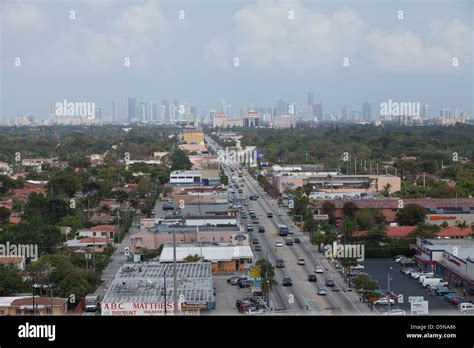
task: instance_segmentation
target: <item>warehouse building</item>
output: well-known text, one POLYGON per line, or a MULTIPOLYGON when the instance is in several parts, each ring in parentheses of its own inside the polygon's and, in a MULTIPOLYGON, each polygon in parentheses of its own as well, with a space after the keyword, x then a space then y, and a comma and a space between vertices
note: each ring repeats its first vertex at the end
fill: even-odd
MULTIPOLYGON (((102 316, 139 316, 174 315, 173 264, 165 264, 154 260, 142 263, 126 264, 119 269, 107 291, 101 303, 102 316)), ((178 314, 198 314, 203 311, 215 308, 211 267, 210 262, 197 262, 195 263, 181 263, 176 265, 177 273, 177 302, 178 314)))

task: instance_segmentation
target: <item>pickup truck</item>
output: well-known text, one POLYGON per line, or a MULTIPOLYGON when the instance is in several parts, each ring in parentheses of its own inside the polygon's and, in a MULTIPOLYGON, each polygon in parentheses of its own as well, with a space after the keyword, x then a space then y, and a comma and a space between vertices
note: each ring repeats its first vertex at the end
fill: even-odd
POLYGON ((91 294, 85 296, 85 311, 88 312, 95 312, 98 310, 99 306, 99 300, 98 296, 91 294))
POLYGON ((438 286, 447 286, 448 284, 449 283, 440 278, 425 278, 422 284, 423 287, 431 286, 429 287, 438 286))

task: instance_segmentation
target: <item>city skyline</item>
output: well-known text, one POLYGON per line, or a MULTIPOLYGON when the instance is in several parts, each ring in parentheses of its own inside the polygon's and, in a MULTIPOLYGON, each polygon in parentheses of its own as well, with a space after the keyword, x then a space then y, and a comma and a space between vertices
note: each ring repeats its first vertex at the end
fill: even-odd
POLYGON ((66 99, 75 102, 94 102, 110 114, 112 100, 136 96, 142 100, 182 100, 203 110, 220 110, 220 100, 226 99, 234 114, 249 104, 273 105, 275 99, 284 98, 301 108, 306 104, 308 91, 313 90, 315 103, 323 102, 325 111, 339 114, 344 106, 359 108, 360 103, 370 99, 374 105, 389 99, 430 105, 431 110, 458 108, 472 114, 473 89, 472 84, 472 15, 470 1, 457 1, 448 6, 440 2, 404 4, 386 2, 383 6, 375 8, 368 3, 313 3, 305 1, 283 1, 231 2, 227 4, 141 1, 133 4, 110 1, 97 6, 83 0, 71 5, 5 2, 2 6, 6 16, 1 25, 4 33, 2 58, 1 117, 13 117, 23 114, 48 115, 51 105, 66 99), (23 23, 36 22, 34 33, 23 23))

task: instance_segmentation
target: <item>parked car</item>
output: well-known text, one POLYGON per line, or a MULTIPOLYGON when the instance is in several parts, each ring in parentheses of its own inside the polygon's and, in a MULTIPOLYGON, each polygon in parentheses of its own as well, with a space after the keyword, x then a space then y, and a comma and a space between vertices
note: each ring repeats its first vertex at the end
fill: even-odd
POLYGON ((275 246, 278 247, 283 247, 283 242, 281 241, 276 241, 275 246))
POLYGON ((474 310, 474 304, 470 302, 463 302, 458 304, 458 309, 462 312, 466 311, 467 310, 474 310))
POLYGON ((309 274, 308 277, 308 282, 317 282, 317 276, 314 274, 309 274))
POLYGON ((317 294, 321 296, 326 296, 327 294, 327 290, 324 288, 318 288, 317 290, 317 294))
POLYGON ((267 311, 265 309, 261 308, 258 309, 257 307, 250 307, 247 311, 247 315, 254 315, 263 314, 267 311))
POLYGON ((452 290, 447 287, 439 287, 434 290, 434 291, 437 296, 443 296, 445 295, 454 293, 453 290, 452 290))
POLYGON ((469 302, 469 300, 461 296, 454 296, 450 298, 450 303, 454 305, 457 305, 464 302, 469 302))
POLYGON ((415 271, 414 269, 408 268, 401 268, 400 272, 404 275, 410 275, 410 273, 415 271))
POLYGON ((324 273, 324 268, 320 266, 317 266, 315 269, 315 273, 324 273))
POLYGON ((403 255, 396 255, 393 257, 393 261, 398 262, 400 262, 402 258, 403 258, 407 257, 403 255))
POLYGON ((241 277, 239 276, 235 276, 227 279, 227 283, 234 285, 236 285, 238 281, 241 277))
POLYGON ((297 263, 299 264, 297 265, 305 265, 305 259, 303 258, 299 258, 297 263))
POLYGON ((238 281, 238 284, 240 288, 245 288, 250 287, 250 280, 246 278, 243 278, 238 281))
POLYGON ((444 296, 444 300, 448 301, 449 302, 452 297, 457 296, 457 294, 453 292, 451 293, 445 294, 444 296))
POLYGON ((327 287, 334 287, 335 285, 335 283, 333 279, 327 279, 325 283, 327 287))
POLYGON ((379 299, 372 304, 377 305, 388 305, 389 303, 391 304, 395 304, 395 300, 392 298, 386 297, 384 297, 379 299))
POLYGON ((383 313, 381 314, 383 315, 394 315, 396 316, 400 315, 404 315, 406 314, 404 310, 396 308, 394 309, 389 310, 391 311, 387 311, 383 313))
POLYGON ((359 264, 355 265, 357 266, 352 266, 351 269, 356 271, 359 270, 364 270, 364 266, 359 264))
POLYGON ((292 279, 290 277, 287 277, 283 278, 283 286, 292 286, 292 279))

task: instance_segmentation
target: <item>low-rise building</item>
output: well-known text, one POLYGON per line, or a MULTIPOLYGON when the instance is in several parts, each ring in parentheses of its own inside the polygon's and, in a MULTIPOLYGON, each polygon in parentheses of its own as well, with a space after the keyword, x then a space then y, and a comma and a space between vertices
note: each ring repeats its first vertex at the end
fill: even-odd
MULTIPOLYGON (((248 245, 227 246, 205 245, 187 243, 176 245, 176 258, 177 262, 181 262, 190 256, 197 256, 207 261, 211 262, 212 268, 212 272, 229 272, 244 271, 244 265, 251 263, 254 256, 251 247, 248 245)), ((168 263, 173 261, 173 244, 165 244, 160 257, 160 262, 168 263)))
POLYGON ((67 303, 68 299, 64 298, 37 296, 34 297, 34 301, 32 296, 14 296, 12 297, 0 297, 0 316, 13 315, 19 316, 24 315, 64 315, 67 311, 67 303))
MULTIPOLYGON (((105 316, 143 316, 170 315, 174 314, 174 291, 173 264, 149 261, 135 264, 124 264, 116 274, 101 302, 101 313, 105 316)), ((211 263, 207 262, 195 262, 191 263, 177 263, 176 268, 176 297, 178 301, 176 306, 180 314, 195 314, 215 308, 215 302, 213 292, 213 287, 211 263)))
POLYGON ((180 171, 175 171, 171 172, 170 177, 170 184, 173 185, 198 185, 202 182, 202 177, 201 172, 197 171, 193 171, 179 170, 180 171))

